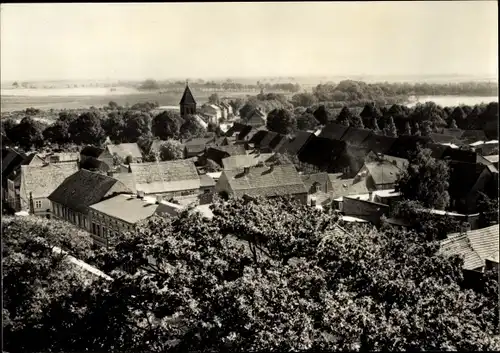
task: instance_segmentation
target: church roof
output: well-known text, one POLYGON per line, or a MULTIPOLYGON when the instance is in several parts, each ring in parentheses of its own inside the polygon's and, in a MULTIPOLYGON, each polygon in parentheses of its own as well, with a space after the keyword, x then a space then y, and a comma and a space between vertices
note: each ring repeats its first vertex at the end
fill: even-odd
POLYGON ((187 104, 196 104, 196 102, 194 98, 188 85, 186 85, 186 87, 180 102, 180 105, 187 104))

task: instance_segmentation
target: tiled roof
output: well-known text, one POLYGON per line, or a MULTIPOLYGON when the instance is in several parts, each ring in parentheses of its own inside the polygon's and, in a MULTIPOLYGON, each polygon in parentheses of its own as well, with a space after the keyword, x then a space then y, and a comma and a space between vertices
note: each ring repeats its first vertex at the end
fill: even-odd
POLYGON ((499 224, 488 227, 469 231, 464 234, 457 233, 449 234, 447 239, 441 242, 441 251, 448 255, 463 255, 465 258, 464 268, 470 270, 476 269, 483 266, 486 260, 494 259, 499 257, 499 224))
POLYGON ((225 146, 214 146, 209 148, 207 152, 211 150, 218 151, 223 153, 229 156, 241 155, 245 155, 246 154, 246 150, 243 145, 227 145, 225 146))
POLYGON ((136 143, 122 143, 120 144, 114 145, 110 144, 106 146, 107 150, 112 155, 116 153, 118 156, 124 159, 128 156, 132 156, 135 160, 135 158, 142 158, 142 154, 139 147, 136 143))
POLYGON ((161 201, 159 205, 157 206, 156 210, 156 214, 163 217, 174 217, 178 215, 185 208, 181 205, 180 205, 165 201, 161 201))
POLYGON ((264 130, 259 130, 261 131, 258 131, 250 138, 249 143, 253 143, 256 147, 259 146, 262 141, 270 134, 273 136, 277 133, 264 130))
POLYGON ((323 128, 318 136, 318 137, 329 138, 327 139, 337 140, 341 140, 342 137, 349 128, 347 126, 335 123, 329 123, 323 128))
POLYGON ((429 136, 434 143, 457 143, 459 142, 457 138, 454 136, 442 134, 434 133, 429 134, 429 136))
POLYGON ((301 177, 302 181, 308 191, 309 192, 315 183, 319 183, 322 186, 326 186, 326 190, 330 190, 331 188, 331 184, 329 176, 329 174, 324 172, 322 173, 309 174, 301 175, 301 177))
POLYGON ((148 202, 133 195, 117 195, 89 206, 90 209, 97 211, 109 216, 126 222, 130 224, 135 224, 154 215, 158 206, 156 203, 148 202))
POLYGON ((408 159, 411 153, 417 151, 417 145, 422 145, 420 146, 425 147, 433 141, 429 137, 419 136, 410 136, 402 135, 404 136, 399 136, 395 142, 387 152, 390 155, 408 159))
POLYGON ((142 191, 147 194, 196 189, 200 188, 200 179, 193 161, 189 160, 175 160, 175 161, 144 163, 131 163, 130 168, 135 184, 137 190, 142 191))
POLYGON ((114 178, 123 183, 127 188, 131 190, 131 192, 136 193, 136 187, 133 174, 128 172, 113 173, 113 178, 114 178))
POLYGON ((351 144, 354 145, 362 145, 364 141, 368 139, 373 134, 372 130, 349 127, 346 131, 341 138, 341 140, 351 144))
POLYGON ((179 104, 181 105, 186 104, 196 104, 196 102, 194 98, 188 85, 186 85, 186 87, 180 102, 179 104))
POLYGON ((60 164, 49 164, 42 166, 21 166, 21 187, 25 194, 21 196, 28 199, 31 191, 33 198, 46 198, 63 183, 65 179, 78 171, 78 167, 76 163, 64 163, 60 164))
POLYGON ((494 155, 484 156, 484 158, 493 163, 498 163, 499 161, 499 155, 497 154, 498 155, 494 155))
POLYGON ((232 170, 247 167, 256 166, 260 162, 265 162, 274 156, 274 153, 254 153, 256 152, 246 155, 239 155, 227 157, 222 159, 222 163, 225 170, 232 170))
POLYGON ((183 142, 187 151, 190 153, 200 153, 204 151, 207 146, 208 145, 213 142, 214 142, 215 138, 213 137, 204 137, 202 138, 192 138, 183 142))
POLYGON ((463 268, 467 270, 474 270, 479 268, 483 266, 484 264, 477 252, 474 251, 467 236, 463 235, 447 239, 441 242, 440 252, 447 256, 459 255, 464 258, 464 263, 463 268))
POLYGON ((99 202, 111 192, 132 193, 129 189, 115 178, 81 169, 77 172, 69 176, 50 194, 49 199, 54 202, 61 204, 75 211, 84 213, 88 212, 88 206, 92 205, 99 202))
POLYGON ((300 152, 298 156, 300 161, 314 165, 320 169, 328 171, 335 167, 337 159, 343 154, 346 149, 346 143, 343 141, 333 140, 331 139, 313 136, 300 152))
POLYGON ((279 153, 288 153, 292 155, 297 155, 307 143, 314 135, 312 133, 304 131, 297 131, 292 139, 287 140, 279 149, 279 153))
POLYGON ((483 171, 487 167, 481 164, 450 161, 449 164, 450 168, 450 172, 449 191, 451 197, 457 197, 464 196, 470 192, 470 191, 476 183, 480 175, 483 171))
POLYGON ((241 196, 245 195, 252 196, 261 196, 265 197, 272 196, 280 196, 307 193, 306 189, 298 173, 293 165, 281 165, 283 166, 265 167, 251 167, 246 175, 243 170, 227 170, 223 172, 227 178, 229 186, 236 196, 241 196))
POLYGON ((215 182, 213 178, 206 174, 202 174, 198 177, 200 177, 200 186, 203 187, 208 187, 215 186, 216 183, 215 182))
POLYGON ((392 163, 387 161, 381 161, 379 162, 369 162, 365 164, 370 174, 374 181, 376 185, 383 184, 390 184, 395 183, 398 177, 402 170, 392 163))
POLYGON ((233 123, 233 124, 225 134, 225 136, 229 137, 236 136, 246 127, 246 125, 241 123, 233 123))
POLYGON ((354 182, 355 178, 343 179, 342 177, 342 173, 336 173, 334 174, 328 174, 332 188, 331 192, 332 198, 336 198, 350 195, 354 195, 368 193, 369 191, 366 184, 366 177, 358 181, 354 182))
POLYGON ((399 169, 404 170, 408 166, 409 162, 407 159, 393 156, 384 154, 378 155, 372 151, 366 156, 365 160, 366 162, 370 162, 385 161, 397 166, 399 169))

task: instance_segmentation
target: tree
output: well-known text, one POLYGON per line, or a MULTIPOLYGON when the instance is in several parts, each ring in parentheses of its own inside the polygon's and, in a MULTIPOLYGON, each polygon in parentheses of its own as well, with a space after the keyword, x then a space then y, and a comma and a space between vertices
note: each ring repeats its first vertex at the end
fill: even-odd
POLYGON ((20 122, 20 123, 7 130, 7 136, 14 144, 19 146, 27 150, 31 148, 35 148, 43 146, 43 133, 45 126, 40 122, 30 117, 24 117, 20 122))
POLYGON ((330 119, 329 113, 326 109, 324 105, 320 105, 314 112, 313 114, 316 119, 320 124, 325 125, 327 124, 330 119))
POLYGON ((398 137, 397 130, 393 119, 391 115, 388 120, 384 129, 384 132, 386 136, 394 137, 398 137))
POLYGON ((336 123, 347 126, 349 126, 353 116, 351 112, 348 108, 344 106, 337 117, 336 123))
POLYGON ((432 132, 432 126, 430 121, 422 121, 421 125, 421 129, 420 129, 422 136, 429 136, 432 132))
POLYGON ((299 94, 295 94, 292 98, 291 101, 294 107, 302 106, 303 107, 309 107, 317 103, 317 99, 313 94, 309 93, 297 93, 299 94))
POLYGON ((179 114, 171 111, 165 111, 153 117, 152 126, 152 132, 154 136, 159 138, 163 140, 170 138, 174 138, 174 139, 179 137, 180 128, 183 122, 183 121, 179 114))
POLYGON ((297 123, 297 129, 300 130, 312 130, 316 128, 318 124, 318 123, 313 114, 308 112, 304 112, 301 114, 295 114, 297 123))
POLYGON ((446 162, 431 158, 432 150, 419 148, 416 153, 410 157, 408 168, 402 172, 396 184, 396 190, 400 191, 404 199, 419 201, 425 207, 442 210, 448 207, 450 199, 448 192, 449 182, 449 168, 446 162))
POLYGON ((120 143, 124 141, 123 137, 124 137, 125 124, 123 116, 121 112, 117 111, 113 111, 109 113, 107 118, 102 121, 102 126, 105 133, 110 139, 113 143, 120 143))
POLYGON ((480 214, 480 227, 487 227, 492 225, 498 223, 498 212, 499 208, 498 203, 498 198, 491 199, 485 194, 480 191, 477 199, 478 211, 480 214))
POLYGON ((363 121, 363 123, 366 128, 374 130, 376 124, 378 128, 377 120, 383 117, 380 111, 375 105, 374 103, 366 103, 360 115, 363 121))
POLYGON ((231 106, 234 114, 238 114, 240 110, 244 103, 243 99, 239 98, 237 98, 230 100, 229 103, 231 106))
POLYGON ((358 115, 353 115, 352 118, 349 123, 349 126, 351 126, 355 128, 359 128, 363 129, 364 127, 363 121, 361 117, 358 115))
POLYGON ((82 144, 101 145, 104 141, 106 137, 105 133, 101 125, 101 120, 97 112, 90 111, 83 113, 77 118, 69 124, 68 130, 74 143, 78 144, 82 144))
POLYGON ((122 140, 125 142, 136 142, 140 136, 147 135, 151 135, 151 117, 149 113, 141 112, 126 112, 124 116, 124 127, 122 140))
POLYGON ((15 81, 12 85, 13 88, 19 88, 19 85, 17 81, 15 81))
POLYGON ((411 129, 410 122, 408 121, 406 121, 405 124, 404 132, 403 135, 409 135, 407 136, 411 135, 411 129))
POLYGON ((148 79, 144 81, 139 88, 145 90, 155 90, 160 88, 158 84, 155 80, 152 79, 148 79))
POLYGON ((285 109, 277 109, 270 111, 267 117, 267 121, 266 125, 269 131, 273 131, 282 134, 289 134, 297 129, 297 122, 293 113, 285 109))
POLYGON ((161 145, 160 150, 160 158, 162 161, 166 161, 182 159, 184 156, 184 147, 179 141, 171 139, 168 139, 161 145))
POLYGON ((421 136, 421 133, 420 128, 418 123, 416 123, 414 124, 413 135, 416 136, 421 136))
POLYGON ((455 120, 453 119, 452 118, 449 122, 449 123, 448 127, 452 129, 457 129, 458 127, 455 120))
POLYGON ((185 120, 179 129, 180 137, 184 139, 199 137, 201 137, 205 135, 206 134, 206 130, 197 120, 194 116, 187 116, 185 120))
POLYGON ((112 101, 111 100, 108 104, 108 107, 111 109, 118 109, 119 107, 119 106, 116 102, 112 101))
POLYGON ((220 103, 220 99, 217 93, 215 93, 211 94, 208 98, 208 102, 211 104, 218 104, 220 103))

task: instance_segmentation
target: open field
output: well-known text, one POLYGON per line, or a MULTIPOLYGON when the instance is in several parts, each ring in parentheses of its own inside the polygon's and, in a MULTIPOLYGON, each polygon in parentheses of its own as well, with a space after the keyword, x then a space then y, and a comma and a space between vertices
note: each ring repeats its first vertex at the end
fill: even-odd
MULTIPOLYGON (((115 94, 112 91, 107 94, 99 94, 75 95, 70 92, 74 89, 68 89, 67 94, 63 95, 63 92, 56 92, 60 95, 7 95, 2 92, 1 101, 1 110, 6 112, 11 111, 23 110, 30 107, 47 110, 52 109, 69 109, 88 108, 92 106, 98 107, 106 105, 111 101, 123 106, 149 101, 154 101, 158 102, 160 106, 174 105, 178 105, 183 93, 171 92, 167 93, 135 91, 115 94)), ((230 98, 245 97, 248 95, 254 95, 259 92, 217 92, 221 98, 226 97, 230 98)), ((214 92, 204 92, 192 90, 198 104, 202 104, 208 101, 208 97, 214 92)))

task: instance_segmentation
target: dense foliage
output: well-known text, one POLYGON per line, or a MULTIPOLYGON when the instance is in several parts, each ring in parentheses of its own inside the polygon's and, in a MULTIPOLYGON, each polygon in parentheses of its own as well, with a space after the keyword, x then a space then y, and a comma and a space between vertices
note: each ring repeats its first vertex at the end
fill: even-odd
POLYGON ((342 224, 334 214, 279 199, 272 201, 242 199, 214 204, 214 218, 210 220, 189 209, 173 219, 152 218, 140 226, 136 232, 119 235, 114 249, 97 251, 91 262, 112 275, 113 282, 97 281, 90 288, 48 264, 43 256, 25 256, 31 247, 11 245, 21 242, 29 243, 33 236, 20 237, 3 222, 5 245, 4 266, 8 305, 3 317, 9 319, 3 340, 7 351, 115 351, 183 352, 190 351, 404 350, 496 350, 500 348, 494 336, 498 327, 498 302, 494 295, 498 281, 488 285, 482 293, 462 288, 461 259, 439 256, 436 243, 424 240, 416 233, 391 230, 379 231, 369 226, 342 224), (14 300, 14 293, 30 293, 35 289, 43 294, 14 300), (27 265, 44 270, 44 274, 18 270, 27 265), (40 334, 42 339, 26 340, 26 334, 40 334))

